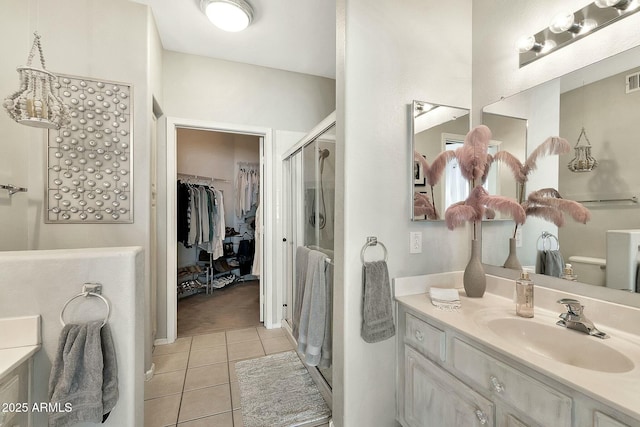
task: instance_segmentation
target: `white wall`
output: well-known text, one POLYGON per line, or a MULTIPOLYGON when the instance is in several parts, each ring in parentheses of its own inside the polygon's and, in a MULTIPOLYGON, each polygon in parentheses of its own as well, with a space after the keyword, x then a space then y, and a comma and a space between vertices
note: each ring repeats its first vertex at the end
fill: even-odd
MULTIPOLYGON (((113 337, 117 360, 119 396, 118 402, 104 426, 143 426, 145 328, 146 318, 143 310, 145 294, 144 273, 144 254, 141 247, 115 248, 0 252, 0 313, 7 317, 34 315, 41 315, 41 350, 34 355, 33 403, 49 402, 48 383, 52 362, 55 356, 62 327, 59 320, 60 312, 67 301, 81 292, 83 283, 92 282, 103 284, 102 294, 111 303, 111 314, 109 323, 113 337)), ((88 300, 77 298, 65 311, 64 318, 67 323, 101 319, 106 311, 103 302, 95 298, 88 300)), ((33 413, 35 426, 47 426, 47 413, 33 413)), ((87 426, 96 424, 81 423, 77 426, 87 426)))
MULTIPOLYGON (((31 47, 33 29, 26 25, 29 19, 29 2, 21 0, 2 0, 2 13, 0 13, 0 38, 5 41, 0 45, 0 54, 6 66, 0 67, 0 96, 2 100, 19 89, 19 76, 15 68, 26 64, 28 54, 31 47)), ((2 107, 0 113, 0 184, 11 184, 21 187, 29 187, 28 159, 30 150, 43 144, 42 131, 15 123, 2 107)), ((30 193, 19 193, 11 197, 6 190, 0 190, 0 243, 0 250, 22 250, 28 248, 28 225, 26 220, 30 193)), ((33 65, 40 66, 37 56, 33 65)), ((35 190, 30 189, 31 194, 35 190)))
POLYGON ((275 129, 306 132, 331 112, 335 104, 335 82, 330 79, 251 65, 166 51, 163 56, 163 66, 164 98, 162 106, 166 116, 206 120, 219 122, 269 127, 275 129))
POLYGON ((471 0, 457 0, 444 3, 413 0, 401 2, 393 1, 339 0, 337 4, 337 51, 337 172, 336 217, 344 216, 344 221, 336 226, 336 265, 334 329, 334 367, 333 410, 336 426, 395 426, 395 339, 368 345, 360 338, 362 292, 360 251, 368 236, 375 236, 388 247, 388 265, 391 278, 462 269, 468 260, 469 235, 465 228, 451 232, 441 223, 409 222, 410 200, 408 188, 410 175, 409 124, 408 104, 414 99, 468 108, 471 100, 471 0), (423 231, 423 254, 409 255, 409 231, 423 231))

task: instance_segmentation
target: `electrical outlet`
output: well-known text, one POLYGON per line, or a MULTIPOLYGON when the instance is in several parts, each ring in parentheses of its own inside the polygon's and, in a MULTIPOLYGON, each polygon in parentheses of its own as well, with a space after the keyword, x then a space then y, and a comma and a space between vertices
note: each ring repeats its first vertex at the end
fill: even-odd
POLYGON ((422 253, 422 232, 410 232, 410 253, 422 253))
POLYGON ((518 228, 516 231, 515 237, 516 241, 516 247, 522 247, 522 232, 521 228, 518 228))

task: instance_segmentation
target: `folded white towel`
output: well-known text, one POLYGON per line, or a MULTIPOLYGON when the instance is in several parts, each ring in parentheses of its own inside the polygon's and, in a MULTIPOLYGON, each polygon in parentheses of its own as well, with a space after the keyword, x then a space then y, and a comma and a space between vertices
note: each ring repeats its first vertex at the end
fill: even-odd
POLYGON ((456 311, 461 308, 461 304, 458 292, 456 289, 448 288, 438 288, 432 287, 429 291, 430 296, 432 304, 438 308, 442 310, 451 311, 456 311))

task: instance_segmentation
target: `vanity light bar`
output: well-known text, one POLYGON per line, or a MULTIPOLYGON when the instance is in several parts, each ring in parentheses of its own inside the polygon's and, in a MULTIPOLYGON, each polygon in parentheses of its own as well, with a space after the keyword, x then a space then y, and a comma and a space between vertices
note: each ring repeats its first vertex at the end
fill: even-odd
POLYGON ((518 41, 519 55, 519 66, 522 67, 555 51, 600 29, 640 10, 640 0, 598 0, 573 13, 562 13, 553 18, 549 27, 531 36, 526 36, 518 41))

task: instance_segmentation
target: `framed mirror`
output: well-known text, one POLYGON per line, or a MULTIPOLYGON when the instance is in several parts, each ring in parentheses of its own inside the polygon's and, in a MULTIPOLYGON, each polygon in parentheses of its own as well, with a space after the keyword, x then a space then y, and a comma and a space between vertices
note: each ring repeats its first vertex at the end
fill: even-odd
MULTIPOLYGON (((602 299, 640 306, 638 266, 640 238, 640 169, 637 165, 637 148, 640 132, 640 46, 630 50, 487 106, 483 110, 483 122, 493 130, 492 124, 498 116, 509 122, 527 122, 511 137, 525 140, 528 154, 548 137, 558 135, 568 140, 572 147, 568 154, 545 157, 527 182, 525 193, 548 187, 557 189, 563 198, 579 202, 590 210, 590 220, 584 225, 565 215, 564 225, 558 227, 548 220, 529 216, 518 237, 517 254, 521 265, 535 270, 540 251, 557 250, 561 255, 562 262, 571 264, 582 293, 602 299)), ((502 266, 508 255, 508 239, 513 236, 514 224, 483 223, 483 262, 490 266, 502 266)), ((575 291, 578 284, 548 275, 541 280, 550 286, 575 291)), ((494 274, 499 274, 501 269, 487 269, 494 274)), ((518 159, 524 162, 525 152, 518 159)))
POLYGON ((418 156, 422 156, 429 166, 441 152, 448 150, 455 150, 463 141, 470 128, 469 110, 462 108, 430 103, 423 101, 414 101, 410 106, 410 124, 412 137, 410 143, 410 170, 412 174, 409 180, 409 186, 414 204, 411 208, 410 218, 414 221, 441 220, 444 216, 444 212, 449 205, 465 198, 468 191, 466 183, 456 171, 456 162, 449 162, 446 169, 435 183, 430 180, 418 156), (419 209, 413 208, 420 205, 420 200, 426 200, 433 205, 436 214, 425 214, 419 209))

